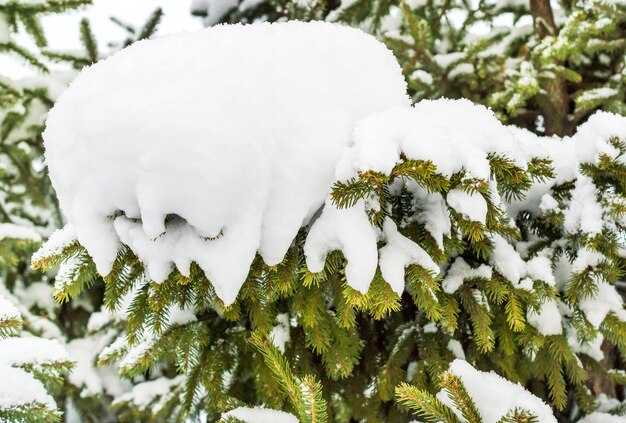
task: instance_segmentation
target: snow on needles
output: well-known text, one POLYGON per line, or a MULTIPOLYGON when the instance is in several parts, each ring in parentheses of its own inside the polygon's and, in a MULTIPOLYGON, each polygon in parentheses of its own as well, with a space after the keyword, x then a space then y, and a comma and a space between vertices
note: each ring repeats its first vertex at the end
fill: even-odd
MULTIPOLYGON (((611 135, 626 136, 626 118, 608 113, 595 113, 571 138, 539 137, 522 129, 504 126, 489 109, 466 100, 426 100, 410 107, 402 72, 390 51, 372 37, 356 29, 322 22, 290 22, 273 24, 227 25, 138 43, 82 71, 50 112, 44 137, 50 176, 69 224, 67 230, 54 236, 35 258, 68 243, 75 237, 88 251, 102 276, 108 274, 121 245, 127 245, 145 265, 148 278, 161 283, 175 269, 188 276, 192 262, 199 264, 226 306, 234 301, 257 252, 269 266, 279 264, 302 226, 310 226, 303 250, 309 271, 322 272, 327 254, 340 249, 347 260, 346 283, 366 293, 379 265, 384 278, 399 295, 404 289, 404 268, 415 264, 435 274, 441 270, 422 247, 402 235, 402 224, 386 220, 382 228, 372 226, 367 213, 379 203, 364 198, 346 210, 337 208, 328 196, 335 181, 345 182, 369 170, 389 175, 402 158, 432 162, 438 173, 448 178, 457 173, 490 182, 487 194, 454 189, 447 193, 431 193, 410 180, 405 184, 415 201, 414 219, 422 223, 442 251, 445 239, 451 237, 451 216, 486 226, 490 203, 514 220, 522 209, 534 214, 562 211, 568 233, 598 234, 606 221, 592 180, 579 174, 579 163, 596 161, 601 153, 615 158, 619 153, 608 140, 611 135), (554 179, 534 183, 526 198, 506 202, 499 196, 489 161, 492 156, 504 156, 523 169, 533 157, 551 159, 556 174, 554 179), (561 206, 549 193, 553 185, 576 181, 571 200, 561 206)), ((451 294, 469 278, 490 278, 494 269, 519 289, 532 289, 534 281, 558 285, 546 252, 527 259, 499 234, 488 235, 495 246, 488 263, 475 269, 461 259, 451 266, 442 286, 451 294)), ((545 334, 561 333, 555 303, 547 302, 529 313, 527 320, 545 334)), ((617 308, 612 286, 601 287, 603 305, 597 314, 588 303, 587 317, 595 324, 617 308)))
MULTIPOLYGON (((524 389, 521 385, 512 383, 492 372, 482 372, 477 370, 464 360, 456 359, 450 364, 449 372, 460 377, 468 393, 475 403, 479 413, 485 422, 495 422, 500 420, 506 413, 515 408, 525 409, 535 415, 538 421, 544 423, 556 423, 557 421, 548 405, 539 398, 524 389)), ((453 407, 454 412, 462 419, 462 414, 454 407, 452 402, 443 390, 437 394, 437 398, 447 405, 453 407)))
POLYGON ((176 265, 181 273, 188 274, 191 261, 199 263, 225 304, 233 301, 248 272, 248 268, 258 250, 268 265, 279 264, 298 231, 323 204, 331 186, 336 162, 349 142, 354 123, 369 114, 394 107, 410 105, 401 71, 391 52, 375 38, 353 28, 319 22, 310 23, 290 22, 277 24, 227 25, 138 43, 82 71, 51 110, 44 135, 50 175, 64 213, 76 229, 77 238, 93 258, 100 274, 108 274, 122 241, 130 247, 146 265, 151 278, 161 282, 176 265), (179 216, 172 228, 164 226, 166 216, 179 216))

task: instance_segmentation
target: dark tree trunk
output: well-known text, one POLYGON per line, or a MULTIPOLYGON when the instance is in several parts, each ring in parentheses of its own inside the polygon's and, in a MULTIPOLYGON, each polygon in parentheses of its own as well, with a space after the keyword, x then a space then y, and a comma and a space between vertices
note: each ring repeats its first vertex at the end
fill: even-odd
MULTIPOLYGON (((540 95, 537 100, 538 105, 544 118, 546 135, 570 135, 573 130, 573 125, 569 122, 568 118, 570 107, 570 102, 565 79, 559 75, 555 75, 554 79, 547 79, 541 82, 541 88, 545 91, 545 95, 540 95)), ((556 35, 557 29, 554 20, 553 12, 549 0, 530 0, 530 8, 533 19, 534 32, 538 39, 551 35, 556 35)))

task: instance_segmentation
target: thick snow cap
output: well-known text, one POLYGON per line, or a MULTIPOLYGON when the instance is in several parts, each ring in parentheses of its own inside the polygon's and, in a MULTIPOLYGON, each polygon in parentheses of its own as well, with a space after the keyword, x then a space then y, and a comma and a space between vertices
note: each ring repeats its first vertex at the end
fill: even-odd
POLYGON ((300 227, 323 205, 334 179, 335 166, 349 142, 354 123, 372 113, 410 104, 401 70, 391 52, 377 40, 357 29, 321 22, 289 22, 272 24, 226 25, 137 43, 81 72, 50 112, 44 136, 49 172, 66 219, 75 226, 77 238, 92 256, 101 275, 108 274, 122 243, 128 245, 146 265, 149 277, 158 282, 164 280, 175 266, 186 275, 193 260, 200 265, 225 304, 233 302, 247 275, 249 266, 258 251, 268 265, 280 263, 300 227))

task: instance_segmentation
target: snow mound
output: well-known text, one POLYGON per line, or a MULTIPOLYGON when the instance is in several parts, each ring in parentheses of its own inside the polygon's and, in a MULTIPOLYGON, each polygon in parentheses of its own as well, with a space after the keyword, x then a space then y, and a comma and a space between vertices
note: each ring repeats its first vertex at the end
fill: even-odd
POLYGON ((122 242, 130 247, 146 265, 150 278, 162 282, 176 265, 182 274, 188 274, 191 261, 199 263, 225 304, 233 302, 257 251, 269 266, 281 262, 297 232, 323 204, 332 185, 335 166, 351 139, 352 129, 358 120, 372 113, 410 104, 400 67, 389 50, 372 37, 356 29, 320 22, 292 22, 275 24, 223 25, 197 32, 140 42, 82 71, 50 111, 44 136, 49 172, 62 209, 69 222, 75 226, 77 239, 88 250, 101 274, 108 274, 122 242))
MULTIPOLYGON (((537 417, 539 422, 546 423, 556 423, 557 421, 548 405, 539 398, 524 389, 521 385, 512 383, 492 372, 482 372, 477 370, 464 360, 456 359, 451 364, 449 370, 452 374, 460 377, 469 395, 474 401, 478 411, 485 422, 497 422, 508 412, 517 407, 531 412, 537 417)), ((437 394, 437 398, 447 405, 453 408, 459 417, 462 418, 461 413, 454 408, 452 401, 448 398, 446 393, 442 390, 437 394)))
MULTIPOLYGON (((430 161, 436 166, 438 172, 448 177, 457 172, 464 170, 471 176, 489 181, 491 171, 488 158, 489 153, 504 155, 524 169, 527 164, 527 157, 513 133, 499 121, 492 111, 483 106, 475 104, 468 100, 455 100, 442 99, 421 101, 411 108, 396 108, 375 114, 359 122, 355 129, 354 138, 355 145, 350 156, 346 157, 337 173, 338 179, 346 179, 353 176, 356 172, 370 170, 388 174, 399 161, 401 152, 409 159, 430 161)), ((472 199, 472 210, 460 210, 481 221, 483 205, 472 199)))
POLYGON ((38 365, 50 363, 69 361, 70 360, 64 347, 60 344, 58 340, 52 340, 35 337, 12 337, 0 340, 0 365, 19 366, 30 364, 38 365))
MULTIPOLYGON (((108 274, 122 245, 128 246, 145 265, 148 279, 162 283, 175 268, 187 277, 192 261, 200 266, 226 306, 234 301, 257 252, 269 266, 279 264, 302 226, 311 225, 303 250, 309 271, 322 272, 328 253, 340 249, 347 260, 346 279, 350 287, 366 293, 379 265, 383 277, 399 295, 404 290, 404 269, 415 264, 435 274, 441 270, 422 247, 400 234, 403 223, 386 222, 380 229, 371 225, 367 214, 380 204, 369 197, 344 210, 336 207, 329 195, 334 181, 348 181, 369 170, 389 175, 402 158, 431 162, 445 178, 459 173, 488 182, 488 192, 473 193, 454 188, 446 193, 431 193, 410 180, 405 187, 414 195, 415 219, 425 226, 441 250, 452 233, 451 219, 462 218, 485 226, 490 202, 507 213, 512 221, 522 209, 537 215, 560 207, 549 191, 556 184, 577 180, 572 196, 563 209, 566 232, 597 234, 606 223, 593 181, 579 174, 580 163, 596 161, 601 154, 616 158, 619 152, 608 140, 609 135, 626 136, 626 118, 604 112, 593 114, 572 138, 540 137, 518 128, 504 126, 489 109, 466 100, 427 100, 410 107, 402 72, 390 51, 374 38, 356 29, 323 22, 291 22, 270 24, 222 25, 198 32, 139 42, 81 72, 50 112, 44 136, 49 173, 69 223, 66 230, 58 233, 33 257, 35 261, 76 239, 85 247, 102 275, 108 274), (534 183, 525 198, 507 203, 501 197, 489 163, 494 156, 505 157, 524 169, 534 157, 550 159, 554 163, 555 179, 534 183)), ((523 257, 508 240, 495 233, 488 235, 494 247, 487 266, 476 269, 458 264, 444 281, 445 292, 454 293, 466 279, 489 276, 494 269, 518 288, 530 290, 537 279, 553 286, 556 282, 548 257, 523 257)), ((554 303, 548 303, 529 314, 529 321, 543 334, 560 333, 554 303)), ((608 312, 618 313, 614 294, 601 287, 606 302, 593 317, 593 303, 581 304, 591 322, 598 325, 608 312)))
POLYGON ((0 385, 0 410, 16 408, 30 404, 34 402, 42 405, 47 409, 52 410, 56 408, 56 404, 53 398, 46 391, 42 383, 24 370, 0 364, 0 373, 2 377, 0 385))

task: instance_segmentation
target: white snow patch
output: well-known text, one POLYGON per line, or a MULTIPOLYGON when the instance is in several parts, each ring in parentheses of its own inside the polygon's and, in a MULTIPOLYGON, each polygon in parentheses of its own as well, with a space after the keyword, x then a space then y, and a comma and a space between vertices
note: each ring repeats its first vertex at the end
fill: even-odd
POLYGON ((545 336, 562 334, 561 316, 556 301, 552 300, 549 300, 540 305, 539 310, 535 312, 534 310, 529 308, 527 312, 527 322, 537 329, 540 334, 545 336))
POLYGON ((623 416, 612 415, 608 413, 598 412, 594 412, 577 421, 580 423, 624 423, 626 420, 626 418, 623 416))
POLYGON ((2 375, 0 382, 0 410, 21 406, 25 405, 34 401, 43 405, 50 409, 55 409, 56 405, 55 401, 46 391, 43 385, 30 374, 22 369, 3 365, 0 365, 0 375, 2 375))
MULTIPOLYGON (((541 423, 558 423, 548 405, 539 398, 524 389, 521 385, 512 383, 492 372, 482 372, 475 369, 466 361, 457 359, 452 362, 449 369, 451 373, 460 377, 468 393, 472 397, 483 420, 487 422, 496 422, 511 409, 517 407, 525 409, 535 414, 541 423)), ((440 391, 436 397, 444 403, 453 408, 457 415, 462 418, 460 411, 456 410, 444 391, 440 391)))
POLYGON ((72 244, 76 239, 76 235, 74 226, 68 223, 64 228, 56 230, 48 239, 32 256, 31 261, 36 262, 44 258, 61 253, 63 249, 72 244))
POLYGON ((442 289, 449 294, 453 294, 463 283, 467 279, 478 278, 491 279, 493 275, 491 267, 483 264, 476 268, 472 268, 462 257, 457 257, 448 270, 446 275, 442 282, 442 289))
POLYGON ((383 277, 397 294, 401 295, 404 289, 405 281, 405 268, 410 265, 416 264, 436 275, 440 272, 439 267, 426 252, 418 244, 399 233, 395 224, 390 218, 386 218, 383 224, 383 232, 386 243, 379 251, 379 262, 381 273, 383 277))
POLYGON ((455 211, 463 215, 471 221, 475 221, 486 225, 486 217, 488 209, 486 201, 481 194, 477 193, 469 194, 462 190, 458 189, 453 189, 447 194, 446 201, 455 211))
POLYGON ((152 403, 159 398, 163 399, 166 395, 170 393, 173 388, 183 383, 185 378, 182 374, 171 379, 165 377, 161 377, 157 379, 139 383, 133 386, 132 390, 118 397, 114 400, 114 404, 126 402, 131 402, 141 410, 144 410, 150 406, 153 413, 157 413, 161 408, 163 404, 159 402, 155 404, 152 403))
POLYGON ((603 223, 602 217, 603 215, 601 206, 597 203, 596 196, 597 189, 590 178, 581 174, 577 178, 570 203, 568 207, 564 212, 564 227, 569 233, 573 234, 579 231, 592 235, 598 234, 602 231, 603 223))
POLYGON ((376 271, 378 254, 376 245, 377 237, 376 232, 368 220, 363 200, 359 201, 355 206, 347 209, 337 209, 329 199, 326 204, 321 215, 313 224, 306 239, 304 250, 308 269, 312 272, 321 272, 324 267, 326 257, 329 252, 336 250, 341 250, 348 262, 345 271, 347 280, 350 286, 363 293, 367 292, 376 271))
POLYGON ((64 347, 60 344, 58 340, 52 340, 35 337, 12 337, 0 340, 0 365, 19 366, 27 364, 32 364, 39 365, 49 363, 69 361, 68 355, 64 347))
POLYGON ((27 240, 35 242, 41 241, 41 235, 32 228, 20 225, 9 223, 0 223, 0 240, 7 239, 7 238, 14 239, 18 239, 27 240))
POLYGON ((515 285, 519 283, 521 278, 526 274, 526 264, 518 253, 508 241, 498 234, 492 234, 491 239, 495 245, 490 255, 490 261, 498 272, 515 285))
POLYGON ((223 414, 222 419, 229 417, 235 418, 246 423, 298 423, 298 419, 294 415, 282 411, 274 410, 258 407, 253 408, 243 407, 238 407, 223 414))
MULTIPOLYGON (((289 22, 276 24, 226 25, 137 43, 82 71, 51 110, 44 135, 49 172, 63 211, 76 229, 77 238, 92 256, 101 275, 108 274, 122 241, 127 243, 144 262, 152 278, 163 279, 175 264, 183 274, 192 260, 198 262, 226 304, 232 303, 258 250, 268 265, 280 263, 300 227, 308 222, 324 202, 332 184, 335 165, 349 142, 354 123, 371 113, 409 104, 402 72, 391 52, 381 42, 357 29, 320 22, 289 22), (179 224, 171 227, 164 225, 166 215, 180 216, 179 224), (112 219, 120 211, 125 215, 112 219)), ((358 290, 366 288, 370 280, 357 279, 358 290)))
POLYGON ((273 344, 280 352, 284 354, 285 350, 285 344, 290 341, 290 330, 289 313, 281 313, 276 316, 277 325, 273 327, 270 333, 269 337, 273 344))

